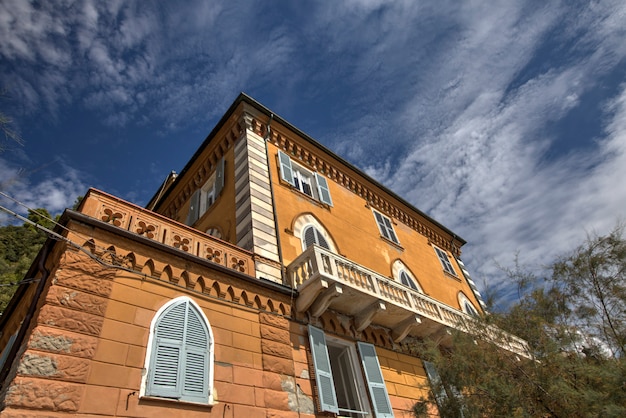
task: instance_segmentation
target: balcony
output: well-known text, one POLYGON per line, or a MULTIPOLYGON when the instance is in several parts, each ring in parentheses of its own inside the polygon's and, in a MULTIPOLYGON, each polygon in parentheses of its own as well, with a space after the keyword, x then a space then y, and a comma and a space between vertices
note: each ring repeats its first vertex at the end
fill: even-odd
POLYGON ((81 213, 112 225, 137 235, 205 259, 241 273, 249 275, 253 274, 254 266, 251 254, 227 242, 215 238, 173 220, 94 189, 90 189, 81 204, 81 213))
MULTIPOLYGON (((287 268, 287 274, 292 286, 298 289, 300 295, 296 302, 296 310, 301 313, 307 311, 314 317, 319 317, 329 308, 354 318, 355 329, 361 331, 371 324, 380 325, 392 330, 392 336, 395 342, 399 342, 409 335, 422 338, 434 338, 447 347, 451 342, 449 330, 454 329, 468 332, 476 327, 476 322, 473 317, 403 285, 316 245, 312 245, 291 263, 287 268)), ((490 340, 508 350, 526 356, 528 351, 525 341, 511 335, 502 338, 502 331, 492 327, 486 330, 490 340)))

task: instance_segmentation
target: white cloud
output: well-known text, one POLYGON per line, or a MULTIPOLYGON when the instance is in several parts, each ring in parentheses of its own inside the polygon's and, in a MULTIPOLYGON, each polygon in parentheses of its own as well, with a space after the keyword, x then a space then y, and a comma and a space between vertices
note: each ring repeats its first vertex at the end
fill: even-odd
POLYGON ((407 105, 404 118, 409 129, 425 133, 386 181, 415 204, 469 240, 464 259, 471 269, 494 284, 504 279, 492 260, 497 260, 504 265, 510 264, 518 250, 522 261, 537 267, 583 241, 586 231, 594 229, 605 233, 624 213, 625 193, 617 189, 624 176, 624 125, 619 123, 624 114, 621 98, 612 104, 615 114, 607 129, 607 136, 591 154, 590 148, 551 160, 544 157, 554 138, 546 135, 548 124, 559 119, 579 103, 582 95, 596 86, 597 79, 613 69, 626 55, 623 49, 611 49, 624 30, 606 22, 604 9, 587 13, 588 25, 580 38, 594 45, 594 52, 578 57, 566 66, 547 68, 511 90, 511 83, 532 58, 545 33, 560 22, 563 10, 544 10, 530 18, 520 19, 520 14, 493 10, 490 5, 488 10, 465 10, 467 34, 452 50, 456 52, 442 58, 425 86, 427 97, 438 97, 431 105, 420 93, 407 105), (607 29, 603 38, 598 37, 594 31, 607 29), (441 89, 435 96, 431 89, 441 89))
MULTIPOLYGON (((500 280, 492 261, 509 262, 518 249, 523 260, 541 263, 577 243, 588 229, 607 230, 625 211, 626 189, 619 186, 625 175, 626 100, 623 87, 606 107, 606 130, 595 146, 553 158, 545 158, 555 139, 546 128, 583 103, 586 94, 600 87, 600 78, 612 72, 626 58, 626 3, 619 0, 590 3, 436 2, 366 0, 282 5, 290 13, 287 20, 274 7, 202 0, 182 7, 164 2, 158 9, 155 3, 87 0, 76 2, 42 2, 37 9, 27 1, 0 2, 0 55, 15 65, 24 64, 24 71, 1 74, 26 112, 57 114, 62 106, 75 103, 95 112, 106 126, 153 123, 161 133, 187 126, 203 129, 210 118, 218 117, 239 91, 270 91, 284 109, 329 105, 324 123, 308 122, 309 113, 297 116, 323 135, 321 140, 468 240, 464 258, 477 279, 500 280), (556 47, 565 60, 550 59, 556 47), (44 71, 32 63, 46 63, 44 71)), ((84 188, 76 174, 67 168, 63 174, 37 185, 18 178, 12 189, 33 206, 67 207, 84 188)), ((0 160, 0 175, 15 176, 15 168, 0 160)))
MULTIPOLYGON (((0 181, 0 190, 24 205, 22 206, 0 195, 0 205, 6 207, 23 216, 27 215, 26 207, 34 209, 39 208, 45 208, 53 215, 61 212, 66 208, 72 206, 78 196, 84 194, 87 188, 82 181, 79 173, 58 161, 52 164, 61 164, 63 174, 55 178, 48 178, 33 185, 29 179, 29 171, 15 166, 4 159, 0 157, 0 178, 4 180, 0 181)), ((11 219, 3 212, 0 216, 0 223, 4 224, 11 219)))

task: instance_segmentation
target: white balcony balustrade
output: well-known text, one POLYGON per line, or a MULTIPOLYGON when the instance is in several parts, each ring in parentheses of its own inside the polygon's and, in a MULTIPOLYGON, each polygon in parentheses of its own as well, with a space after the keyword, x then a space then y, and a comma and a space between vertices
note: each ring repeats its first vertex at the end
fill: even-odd
MULTIPOLYGON (((357 331, 365 329, 370 323, 390 328, 394 339, 397 343, 409 335, 425 338, 437 338, 441 344, 447 345, 451 342, 449 330, 454 329, 466 332, 477 328, 475 318, 391 279, 316 245, 311 245, 287 267, 287 276, 291 286, 299 290, 299 296, 296 302, 296 311, 301 312, 307 311, 315 317, 322 315, 328 308, 353 317, 357 331)), ((521 355, 526 355, 527 349, 526 342, 516 337, 506 334, 494 327, 490 327, 487 333, 493 335, 493 342, 521 355), (505 339, 495 336, 507 335, 505 339)))

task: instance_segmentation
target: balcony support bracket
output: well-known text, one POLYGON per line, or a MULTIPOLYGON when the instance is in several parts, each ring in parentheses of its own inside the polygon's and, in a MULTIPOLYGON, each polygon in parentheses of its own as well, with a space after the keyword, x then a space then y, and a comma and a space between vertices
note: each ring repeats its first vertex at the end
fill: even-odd
POLYGON ((343 292, 341 285, 337 283, 332 283, 329 287, 320 294, 312 305, 310 311, 311 315, 316 318, 320 317, 328 308, 334 298, 340 296, 343 292))
POLYGON ((354 320, 355 324, 355 328, 359 333, 369 326, 376 314, 387 309, 385 303, 380 300, 378 300, 373 303, 364 309, 356 315, 354 320))
POLYGON ((392 331, 392 339, 397 343, 401 342, 408 334, 412 328, 420 325, 422 321, 419 316, 415 314, 410 316, 399 323, 397 325, 392 331))
POLYGON ((328 280, 318 279, 305 284, 305 286, 301 288, 299 296, 296 301, 296 311, 299 313, 305 312, 315 301, 320 293, 325 290, 329 288, 329 284, 328 280))
POLYGON ((452 333, 449 327, 443 325, 440 329, 428 336, 431 340, 432 339, 437 342, 437 345, 449 346, 451 342, 452 333))

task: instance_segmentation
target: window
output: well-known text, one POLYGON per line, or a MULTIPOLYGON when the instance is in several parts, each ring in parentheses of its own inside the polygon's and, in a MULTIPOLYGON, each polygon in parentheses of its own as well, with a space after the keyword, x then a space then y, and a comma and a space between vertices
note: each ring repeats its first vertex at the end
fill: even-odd
POLYGON ((467 297, 463 292, 459 292, 458 296, 459 304, 462 310, 466 313, 473 316, 478 317, 479 315, 477 311, 467 297))
POLYGON ((310 245, 315 244, 334 253, 338 253, 338 250, 332 237, 321 222, 316 217, 309 213, 305 213, 296 217, 292 223, 293 235, 301 241, 302 251, 305 251, 310 245))
POLYGON ((212 333, 208 321, 198 306, 189 297, 180 297, 171 301, 159 310, 152 322, 146 362, 147 373, 142 387, 144 396, 164 398, 208 404, 212 402, 213 360, 213 342, 212 333))
POLYGON ((206 230, 206 233, 216 238, 221 239, 222 237, 222 235, 220 229, 216 227, 211 227, 206 230))
POLYGON ((281 178, 301 192, 321 202, 332 206, 332 201, 328 184, 326 178, 317 173, 312 172, 293 162, 289 156, 280 151, 278 152, 281 178))
POLYGON ((435 367, 433 363, 427 361, 423 361, 424 368, 427 374, 436 402, 440 408, 443 406, 447 400, 447 394, 442 382, 441 378, 435 367))
POLYGON ((419 291, 418 287, 408 274, 408 273, 404 270, 400 272, 400 280, 402 284, 414 290, 419 291))
POLYGON ((446 272, 452 275, 456 276, 456 274, 448 255, 445 251, 433 245, 433 247, 438 257, 445 272, 446 272))
POLYGON ((215 172, 212 174, 202 187, 193 193, 190 200, 190 206, 187 217, 186 224, 191 226, 212 206, 220 194, 224 186, 224 160, 222 157, 217 164, 215 172))
POLYGON ((392 262, 392 276, 398 281, 404 285, 412 289, 421 293, 424 293, 418 281, 407 266, 399 259, 392 262))
POLYGON ((322 330, 309 325, 309 336, 319 397, 320 410, 329 412, 348 417, 393 417, 393 413, 374 346, 370 344, 359 342, 357 344, 360 360, 359 364, 354 344, 335 338, 327 338, 322 330), (365 388, 367 388, 374 410, 374 416, 370 412, 365 388), (364 374, 366 382, 362 382, 364 374))
POLYGON ((313 226, 306 226, 303 232, 302 237, 303 250, 314 244, 330 250, 330 247, 327 241, 321 232, 313 226))
POLYGON ((386 216, 374 210, 373 212, 379 228, 380 234, 385 238, 399 245, 399 241, 394 231, 392 223, 390 219, 386 216))
MULTIPOLYGON (((451 395, 455 400, 455 404, 460 405, 462 398, 462 393, 455 387, 444 383, 435 366, 433 363, 427 361, 423 361, 424 368, 428 377, 435 400, 439 408, 445 408, 452 412, 450 409, 449 398, 451 395)), ((453 412, 457 412, 456 416, 463 418, 465 416, 462 405, 461 408, 453 412)))

